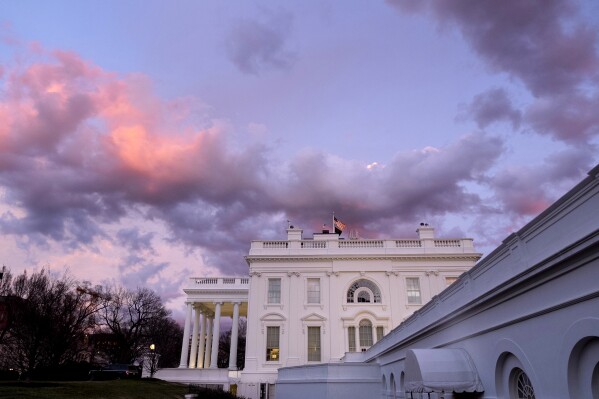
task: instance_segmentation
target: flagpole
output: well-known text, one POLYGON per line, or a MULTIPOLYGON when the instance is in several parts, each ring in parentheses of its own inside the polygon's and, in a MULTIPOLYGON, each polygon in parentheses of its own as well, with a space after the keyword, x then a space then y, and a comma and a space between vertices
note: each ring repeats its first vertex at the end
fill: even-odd
POLYGON ((335 218, 335 213, 333 210, 333 216, 332 225, 333 233, 337 232, 336 231, 335 218))

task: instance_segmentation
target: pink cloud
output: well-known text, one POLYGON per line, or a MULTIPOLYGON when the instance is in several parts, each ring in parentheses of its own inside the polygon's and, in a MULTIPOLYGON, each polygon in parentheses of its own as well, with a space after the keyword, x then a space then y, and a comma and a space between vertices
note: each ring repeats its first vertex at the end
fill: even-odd
MULTIPOLYGON (((177 101, 177 113, 171 113, 172 105, 154 94, 149 81, 142 76, 121 76, 102 69, 71 53, 53 52, 29 64, 7 67, 5 93, 0 99, 0 182, 7 190, 4 201, 23 210, 22 214, 8 212, 0 216, 0 231, 7 236, 29 237, 28 245, 42 245, 46 242, 60 243, 68 251, 94 246, 99 239, 121 246, 129 255, 115 261, 125 281, 153 281, 150 277, 165 271, 168 265, 157 257, 156 241, 202 249, 204 264, 220 268, 223 273, 244 273, 246 267, 242 257, 251 239, 279 237, 288 217, 308 231, 318 229, 336 212, 362 233, 373 235, 413 233, 413 226, 422 220, 439 219, 450 213, 488 213, 478 194, 467 188, 469 183, 484 184, 490 180, 489 173, 504 150, 502 139, 484 134, 466 135, 450 145, 399 152, 388 162, 381 161, 374 169, 367 164, 316 151, 301 151, 287 162, 276 162, 269 148, 258 142, 239 148, 234 141, 232 128, 219 121, 195 121, 183 108, 189 103, 177 101), (121 222, 125 218, 140 218, 146 221, 159 221, 166 230, 167 236, 133 227, 109 234, 107 226, 121 222)), ((499 178, 500 199, 515 212, 528 213, 542 205, 523 204, 515 192, 532 184, 525 182, 510 186, 508 178, 499 178)))

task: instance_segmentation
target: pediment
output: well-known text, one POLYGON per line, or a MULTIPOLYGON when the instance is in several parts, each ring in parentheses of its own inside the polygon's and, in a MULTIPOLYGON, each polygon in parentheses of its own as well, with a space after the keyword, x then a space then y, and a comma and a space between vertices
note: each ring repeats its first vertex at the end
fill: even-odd
POLYGON ((315 313, 312 313, 306 316, 301 319, 303 321, 322 322, 326 321, 327 320, 326 317, 320 315, 315 313))
POLYGON ((260 318, 261 321, 266 322, 264 321, 273 322, 279 322, 286 321, 286 317, 283 315, 279 313, 268 313, 260 318))

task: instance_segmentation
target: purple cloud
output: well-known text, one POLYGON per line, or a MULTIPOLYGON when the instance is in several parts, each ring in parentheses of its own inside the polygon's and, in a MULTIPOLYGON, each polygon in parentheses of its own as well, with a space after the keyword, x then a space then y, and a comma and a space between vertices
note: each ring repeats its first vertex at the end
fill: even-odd
POLYGON ((471 2, 466 0, 434 1, 419 2, 424 4, 415 8, 412 0, 390 0, 389 3, 407 11, 430 10, 441 23, 448 24, 455 24, 477 53, 492 67, 499 71, 506 72, 524 82, 535 95, 553 94, 571 90, 596 74, 599 66, 599 59, 596 53, 597 29, 583 23, 578 17, 574 2, 553 0, 541 3, 514 0, 495 2, 471 2))
POLYGON ((504 121, 511 123, 513 129, 517 130, 520 126, 522 117, 521 112, 514 107, 505 90, 500 88, 492 89, 480 94, 476 95, 467 109, 468 114, 472 117, 477 124, 479 128, 483 129, 494 123, 504 121))
POLYGON ((526 110, 525 117, 526 122, 541 134, 546 134, 576 145, 588 143, 591 138, 599 136, 599 96, 577 93, 551 96, 539 98, 526 110))
POLYGON ((238 22, 228 35, 226 46, 228 57, 233 64, 242 72, 248 74, 259 75, 262 71, 272 69, 286 69, 292 66, 296 55, 285 47, 289 36, 292 19, 290 14, 283 12, 277 13, 270 13, 266 21, 259 21, 247 19, 238 22))
POLYGON ((431 1, 387 0, 390 4, 404 12, 421 12, 428 11, 443 25, 456 26, 473 49, 491 68, 521 81, 536 99, 525 112, 514 109, 501 89, 488 91, 475 97, 470 108, 474 120, 482 127, 497 119, 510 120, 516 129, 520 120, 520 114, 524 115, 523 120, 539 134, 546 135, 574 144, 588 144, 599 132, 598 120, 595 116, 598 102, 595 94, 599 85, 599 29, 595 26, 590 26, 580 17, 575 2, 554 0, 542 2, 512 0, 495 2, 473 2, 465 0, 431 1))
MULTIPOLYGON (((275 162, 270 149, 262 145, 247 145, 242 152, 236 148, 233 132, 215 123, 197 128, 192 120, 181 130, 181 119, 172 120, 142 80, 116 76, 72 56, 66 58, 51 54, 35 64, 15 66, 8 74, 6 94, 18 89, 19 96, 5 95, 0 98, 0 109, 10 111, 3 114, 0 135, 0 182, 6 189, 5 202, 21 209, 21 213, 6 213, 0 220, 0 232, 17 237, 41 237, 50 242, 65 242, 66 248, 94 247, 98 238, 119 245, 127 253, 118 263, 122 280, 128 284, 145 283, 163 286, 162 296, 186 277, 153 280, 153 276, 162 275, 169 264, 156 256, 160 243, 155 242, 156 235, 137 226, 121 228, 112 240, 107 228, 132 218, 158 222, 167 229, 166 242, 193 250, 200 249, 205 264, 227 274, 245 274, 247 266, 242 259, 252 238, 280 238, 288 218, 311 233, 330 221, 333 210, 353 228, 368 236, 413 233, 413 227, 422 220, 441 219, 449 213, 484 213, 489 211, 478 194, 468 188, 469 184, 487 184, 491 170, 504 151, 503 140, 486 134, 471 134, 443 147, 399 152, 386 164, 369 165, 318 151, 302 151, 285 163, 275 162), (49 120, 37 110, 44 105, 37 99, 46 95, 55 96, 57 117, 49 120), (77 96, 90 99, 85 111, 64 105, 77 96), (29 143, 35 152, 22 145, 15 145, 19 140, 29 143), (31 125, 39 126, 41 130, 27 129, 31 125)), ((534 185, 525 179, 526 173, 517 171, 497 177, 498 196, 508 209, 527 214, 533 210, 518 193, 534 185)))

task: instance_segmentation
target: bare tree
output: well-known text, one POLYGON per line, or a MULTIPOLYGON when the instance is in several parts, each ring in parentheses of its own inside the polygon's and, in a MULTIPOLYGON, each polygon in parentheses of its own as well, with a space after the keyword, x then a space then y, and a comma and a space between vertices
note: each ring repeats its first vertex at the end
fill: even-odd
POLYGON ((48 275, 45 270, 29 275, 23 273, 11 281, 10 287, 2 285, 4 291, 8 293, 9 325, 0 349, 2 358, 14 368, 30 376, 36 370, 58 366, 75 358, 83 348, 85 333, 96 324, 94 316, 102 302, 84 290, 76 290, 76 283, 67 276, 57 279, 48 275))
POLYGON ((5 342, 12 321, 10 315, 10 305, 12 289, 11 285, 12 281, 12 276, 10 272, 5 269, 4 265, 0 271, 0 348, 5 342))
POLYGON ((112 336, 113 344, 104 349, 111 363, 130 363, 141 357, 146 351, 151 342, 151 326, 158 324, 161 320, 167 318, 169 313, 163 305, 159 296, 154 292, 146 288, 138 288, 134 292, 121 287, 108 292, 104 299, 104 305, 100 315, 100 320, 104 327, 112 336))

